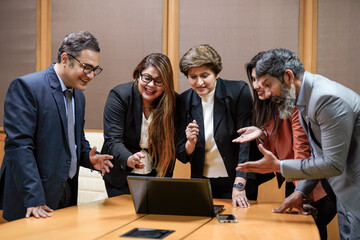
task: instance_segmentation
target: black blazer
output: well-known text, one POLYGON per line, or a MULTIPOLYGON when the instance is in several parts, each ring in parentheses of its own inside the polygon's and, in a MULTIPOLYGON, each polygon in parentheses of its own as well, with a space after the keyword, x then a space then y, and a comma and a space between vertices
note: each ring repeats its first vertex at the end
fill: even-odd
MULTIPOLYGON (((53 67, 53 65, 42 71, 34 73, 15 79, 10 85, 5 99, 4 128, 7 136, 5 142, 5 154, 0 173, 0 207, 3 207, 3 214, 5 219, 12 220, 25 217, 26 208, 45 204, 53 209, 57 208, 63 192, 62 186, 67 180, 71 159, 71 155, 67 140, 67 122, 64 98, 60 83, 53 67)), ((84 126, 85 96, 81 91, 74 90, 75 110, 75 138, 77 149, 78 164, 91 168, 89 156, 90 147, 84 136, 83 130, 84 126)), ((74 194, 73 204, 76 205, 77 190, 74 194)), ((77 188, 77 174, 74 179, 77 188)))
MULTIPOLYGON (((237 164, 249 161, 250 147, 250 143, 240 144, 231 142, 238 136, 237 129, 251 125, 253 101, 248 85, 243 81, 229 81, 218 78, 216 85, 214 103, 214 138, 218 149, 224 162, 230 181, 234 182, 236 176, 251 178, 255 177, 255 173, 244 173, 235 170, 237 164)), ((193 89, 189 89, 181 94, 177 107, 178 111, 179 131, 179 141, 177 147, 177 158, 184 163, 191 162, 191 178, 201 178, 203 175, 205 156, 205 146, 204 131, 203 112, 201 99, 193 89), (199 133, 197 142, 193 153, 188 156, 185 149, 186 137, 185 130, 188 124, 195 119, 199 127, 199 133)))
MULTIPOLYGON (((104 110, 104 144, 102 149, 102 153, 112 154, 114 158, 112 162, 114 166, 109 173, 105 174, 104 179, 105 181, 115 187, 120 188, 126 184, 126 176, 132 172, 132 168, 127 167, 127 161, 128 157, 141 150, 139 145, 141 134, 142 110, 142 98, 137 86, 134 82, 128 82, 130 83, 121 84, 113 88, 110 92, 104 110)), ((166 176, 172 176, 172 169, 167 172, 166 176)))

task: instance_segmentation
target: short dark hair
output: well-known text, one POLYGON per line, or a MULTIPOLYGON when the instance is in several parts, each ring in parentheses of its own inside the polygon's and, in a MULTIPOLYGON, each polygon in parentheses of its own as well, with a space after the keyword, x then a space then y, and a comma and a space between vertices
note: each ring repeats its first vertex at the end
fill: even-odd
POLYGON ((295 77, 298 78, 303 75, 304 71, 304 66, 293 51, 287 49, 281 48, 275 48, 277 49, 272 49, 266 52, 258 62, 257 62, 255 70, 257 77, 264 76, 262 75, 268 74, 279 79, 283 84, 284 82, 283 75, 286 69, 290 69, 294 74, 295 77))
POLYGON ((186 76, 188 75, 188 70, 193 67, 207 66, 208 67, 215 73, 215 75, 219 74, 222 69, 222 64, 220 55, 217 53, 215 49, 208 44, 200 44, 202 45, 198 45, 191 48, 184 54, 180 60, 179 67, 180 67, 180 71, 186 76))
POLYGON ((92 50, 98 52, 100 52, 99 42, 98 41, 90 32, 86 31, 81 31, 77 32, 73 32, 67 35, 61 43, 58 51, 57 62, 60 63, 61 61, 61 55, 65 52, 74 56, 77 57, 79 56, 81 51, 85 49, 92 50))

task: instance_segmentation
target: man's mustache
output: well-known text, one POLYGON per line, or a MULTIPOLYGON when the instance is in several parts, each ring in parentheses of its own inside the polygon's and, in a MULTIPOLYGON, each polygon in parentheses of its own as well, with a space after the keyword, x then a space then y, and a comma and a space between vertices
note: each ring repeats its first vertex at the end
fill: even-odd
POLYGON ((277 104, 279 104, 279 105, 283 103, 287 100, 292 101, 295 99, 291 97, 274 96, 271 97, 271 98, 271 102, 272 101, 277 104))
POLYGON ((286 99, 285 97, 279 96, 272 96, 271 99, 271 101, 279 105, 284 103, 286 99))

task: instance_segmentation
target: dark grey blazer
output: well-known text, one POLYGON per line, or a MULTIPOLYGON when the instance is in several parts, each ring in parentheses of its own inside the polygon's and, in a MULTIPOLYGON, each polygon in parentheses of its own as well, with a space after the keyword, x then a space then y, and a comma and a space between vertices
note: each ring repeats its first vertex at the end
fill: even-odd
MULTIPOLYGON (((0 205, 3 209, 3 215, 6 220, 13 220, 25 217, 26 208, 45 204, 53 209, 57 209, 62 193, 62 186, 67 180, 71 159, 71 155, 67 140, 67 123, 66 112, 63 94, 60 83, 53 67, 51 66, 45 70, 27 75, 13 80, 9 87, 5 100, 4 129, 7 136, 5 142, 5 154, 0 173, 1 182, 0 187, 0 205)), ((74 90, 75 110, 75 138, 77 149, 78 164, 90 168, 89 153, 90 147, 84 136, 84 120, 85 98, 81 91, 74 90)), ((73 204, 76 204, 77 191, 74 195, 73 204)), ((77 186, 77 174, 74 178, 77 186)))

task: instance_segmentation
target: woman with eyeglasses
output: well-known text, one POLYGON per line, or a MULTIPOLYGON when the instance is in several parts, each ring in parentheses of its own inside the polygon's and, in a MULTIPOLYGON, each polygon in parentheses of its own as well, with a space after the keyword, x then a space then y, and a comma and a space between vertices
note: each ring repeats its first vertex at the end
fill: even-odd
POLYGON ((108 196, 111 197, 129 193, 126 176, 131 175, 158 176, 160 177, 171 176, 175 161, 175 144, 174 136, 175 126, 174 122, 175 102, 175 94, 174 90, 172 66, 168 57, 159 53, 152 53, 144 58, 136 67, 133 72, 134 81, 116 86, 110 92, 104 110, 104 137, 105 139, 102 151, 110 154, 114 156, 112 171, 104 176, 108 196))
POLYGON ((221 56, 207 43, 190 48, 180 59, 180 70, 188 79, 191 88, 181 94, 178 102, 179 140, 177 147, 177 158, 184 163, 191 162, 191 178, 205 178, 210 180, 213 198, 219 198, 232 199, 234 206, 246 207, 250 206, 248 202, 245 187, 248 178, 254 178, 255 174, 235 172, 236 164, 248 161, 250 157, 250 143, 237 145, 231 141, 238 136, 237 129, 251 125, 253 101, 248 85, 243 81, 232 81, 220 79, 219 74, 222 69, 221 56))

